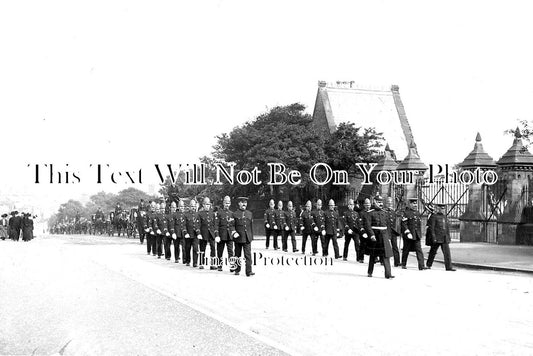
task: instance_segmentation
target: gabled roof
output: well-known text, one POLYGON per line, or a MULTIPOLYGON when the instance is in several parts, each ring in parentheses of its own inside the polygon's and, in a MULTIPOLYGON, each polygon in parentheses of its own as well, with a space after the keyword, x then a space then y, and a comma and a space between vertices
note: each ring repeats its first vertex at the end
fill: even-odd
POLYGON ((459 166, 463 169, 489 168, 495 168, 496 166, 494 161, 485 151, 481 142, 481 137, 479 133, 477 133, 476 140, 474 148, 459 166))
MULTIPOLYGON (((330 134, 334 132, 338 124, 342 122, 353 122, 357 126, 366 128, 374 127, 377 132, 382 132, 385 140, 390 146, 396 157, 406 157, 409 152, 410 143, 414 143, 416 152, 416 145, 399 93, 399 86, 393 85, 390 89, 380 88, 364 88, 358 87, 352 82, 344 82, 328 83, 321 81, 319 85, 313 115, 313 120, 317 128, 325 134, 330 134)), ((382 152, 384 147, 379 148, 382 152)))

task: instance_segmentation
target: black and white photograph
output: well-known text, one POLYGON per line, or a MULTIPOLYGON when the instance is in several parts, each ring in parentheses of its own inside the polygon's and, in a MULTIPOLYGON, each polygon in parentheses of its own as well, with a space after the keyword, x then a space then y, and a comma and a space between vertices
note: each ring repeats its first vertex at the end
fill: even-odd
POLYGON ((533 355, 533 92, 532 5, 527 1, 378 1, 228 0, 182 1, 7 1, 0 2, 0 355, 367 355, 533 355))

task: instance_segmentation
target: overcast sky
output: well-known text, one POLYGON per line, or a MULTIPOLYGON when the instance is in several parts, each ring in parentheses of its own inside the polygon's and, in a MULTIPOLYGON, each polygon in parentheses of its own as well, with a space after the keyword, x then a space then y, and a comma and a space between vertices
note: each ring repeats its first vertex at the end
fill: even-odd
POLYGON ((13 1, 0 3, 0 105, 2 164, 0 193, 26 193, 32 196, 52 196, 56 199, 85 192, 124 189, 131 185, 97 186, 93 177, 82 177, 82 184, 68 186, 33 185, 34 174, 26 164, 51 163, 60 167, 68 163, 75 170, 85 170, 90 163, 108 163, 119 169, 133 170, 159 163, 194 162, 198 156, 210 154, 215 135, 228 131, 274 106, 302 102, 312 114, 318 80, 352 80, 363 86, 383 86, 398 85, 421 157, 426 163, 458 163, 472 150, 476 133, 480 131, 486 151, 497 160, 512 143, 512 137, 503 135, 504 130, 517 125, 517 119, 533 120, 533 80, 531 38, 533 23, 528 1, 445 1, 222 1, 93 1, 84 3, 69 1, 13 1))

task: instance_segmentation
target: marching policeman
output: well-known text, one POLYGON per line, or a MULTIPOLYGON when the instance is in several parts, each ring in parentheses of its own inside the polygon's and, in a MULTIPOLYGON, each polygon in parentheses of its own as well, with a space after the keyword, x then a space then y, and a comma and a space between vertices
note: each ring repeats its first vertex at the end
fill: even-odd
POLYGON ((143 198, 142 200, 141 198, 137 211, 136 222, 137 228, 139 235, 140 243, 142 244, 144 243, 145 235, 146 234, 144 230, 144 221, 143 223, 146 213, 146 209, 143 198))
POLYGON ((440 246, 442 250, 444 257, 446 271, 456 271, 452 266, 449 244, 451 241, 449 230, 449 222, 445 213, 446 204, 437 204, 437 212, 431 215, 428 221, 428 226, 426 238, 426 245, 431 246, 427 262, 427 267, 431 268, 432 265, 437 252, 440 246))
MULTIPOLYGON (((223 200, 223 209, 217 212, 218 218, 217 220, 218 226, 217 225, 218 235, 215 239, 217 243, 218 271, 222 271, 222 259, 225 246, 227 248, 228 260, 230 260, 234 255, 233 245, 233 241, 230 233, 230 229, 233 223, 233 212, 229 208, 231 204, 230 196, 226 196, 223 200)), ((272 205, 273 207, 273 200, 272 205)))
POLYGON ((211 208, 210 198, 205 197, 203 201, 203 209, 198 214, 200 222, 200 235, 198 235, 200 250, 200 269, 204 269, 205 253, 207 244, 209 244, 210 250, 210 269, 213 270, 218 268, 214 264, 214 259, 216 255, 215 242, 215 238, 218 237, 217 220, 217 215, 211 208))
POLYGON ((321 242, 322 250, 324 250, 325 242, 325 237, 326 233, 325 228, 325 215, 322 209, 322 202, 319 198, 316 203, 316 210, 312 214, 314 220, 313 225, 313 230, 315 237, 313 248, 313 255, 319 252, 317 250, 318 238, 320 237, 321 242))
POLYGON ((312 207, 311 201, 308 200, 306 203, 305 208, 300 215, 299 221, 300 229, 302 236, 302 254, 305 254, 306 243, 308 238, 311 238, 312 250, 314 256, 317 252, 317 247, 316 238, 313 230, 314 220, 313 216, 311 211, 312 207))
MULTIPOLYGON (((252 276, 255 274, 252 270, 252 265, 251 244, 253 240, 253 214, 248 210, 246 210, 248 197, 239 197, 238 200, 239 210, 233 213, 234 225, 235 230, 232 235, 235 243, 235 255, 240 259, 240 258, 244 249, 244 255, 246 267, 246 276, 252 276)), ((235 271, 235 275, 239 275, 241 268, 240 260, 236 266, 235 271)))
POLYGON ((326 230, 325 239, 325 245, 323 245, 323 256, 328 256, 329 248, 329 242, 332 241, 334 250, 335 259, 340 258, 339 247, 338 248, 337 238, 340 237, 339 219, 339 215, 335 210, 335 203, 333 199, 330 199, 328 203, 328 210, 324 213, 325 217, 325 232, 326 230))
POLYGON ((269 204, 269 208, 265 210, 264 216, 264 220, 266 239, 266 249, 270 248, 269 247, 270 241, 270 237, 272 236, 274 248, 276 251, 278 248, 277 236, 274 228, 275 224, 275 208, 274 210, 275 203, 273 199, 270 199, 269 204))
POLYGON ((288 236, 291 235, 291 241, 293 252, 298 252, 295 235, 297 230, 298 224, 298 218, 294 209, 292 201, 287 202, 287 210, 285 213, 285 228, 284 234, 282 240, 282 245, 283 251, 287 252, 288 248, 288 236))
POLYGON ((285 230, 286 224, 285 217, 286 219, 285 213, 283 210, 283 203, 280 199, 280 201, 278 201, 277 209, 275 211, 274 220, 275 218, 274 233, 274 249, 277 250, 277 241, 278 237, 281 237, 282 242, 285 235, 285 230))
POLYGON ((198 215, 197 210, 196 200, 192 199, 190 203, 189 210, 185 213, 186 228, 186 232, 184 238, 185 242, 184 263, 188 266, 190 266, 191 260, 191 247, 192 249, 192 259, 193 267, 197 267, 198 251, 198 237, 196 236, 200 234, 200 228, 198 215))
POLYGON ((370 242, 368 233, 366 227, 371 224, 370 219, 371 219, 370 214, 373 210, 371 207, 371 203, 369 198, 365 198, 363 202, 363 208, 360 212, 360 217, 361 227, 360 234, 361 238, 360 243, 360 254, 361 260, 358 260, 358 262, 364 263, 364 255, 369 253, 368 247, 370 242))
POLYGON ((167 249, 166 242, 166 238, 170 236, 168 229, 168 225, 167 216, 165 212, 166 204, 163 202, 157 206, 157 212, 155 216, 154 224, 154 228, 156 241, 156 252, 159 259, 163 253, 163 240, 165 237, 165 258, 170 261, 170 246, 168 246, 168 252, 167 249))
MULTIPOLYGON (((171 203, 171 217, 169 220, 169 229, 174 247, 174 251, 175 263, 178 263, 180 259, 180 247, 184 251, 183 240, 186 233, 187 233, 186 228, 185 214, 184 212, 185 208, 183 200, 179 200, 177 206, 177 212, 176 209, 176 203, 174 202, 171 203)), ((185 256, 183 251, 182 255, 185 256)))
POLYGON ((378 195, 374 198, 375 208, 369 213, 370 219, 366 219, 366 230, 370 240, 368 248, 370 253, 368 271, 368 277, 372 277, 375 262, 378 257, 384 265, 385 271, 385 278, 388 279, 394 278, 391 273, 390 257, 392 256, 392 248, 390 240, 389 233, 387 226, 388 222, 388 213, 382 209, 383 203, 382 197, 378 195))
POLYGON ((418 205, 418 198, 411 198, 408 202, 408 206, 404 211, 401 221, 401 229, 403 240, 402 261, 402 269, 406 269, 407 260, 410 252, 415 250, 417 258, 419 270, 424 270, 428 268, 424 266, 424 258, 421 246, 421 240, 422 236, 421 229, 421 221, 420 214, 417 209, 418 205))
POLYGON ((150 212, 147 213, 144 220, 144 230, 146 234, 147 252, 148 256, 151 252, 155 257, 156 253, 156 244, 154 227, 156 219, 156 203, 151 201, 150 208, 150 212))
POLYGON ((393 201, 392 197, 388 197, 385 201, 385 206, 384 210, 387 212, 388 218, 388 223, 389 235, 391 239, 392 248, 393 254, 394 264, 395 268, 400 266, 400 257, 397 237, 401 235, 399 233, 397 230, 397 214, 393 206, 393 201))
POLYGON ((363 259, 361 255, 360 246, 360 239, 359 234, 361 229, 360 220, 359 214, 354 210, 355 204, 353 199, 349 199, 348 204, 348 210, 344 213, 343 217, 344 225, 345 241, 343 255, 343 260, 347 261, 350 243, 353 239, 357 262, 363 259))

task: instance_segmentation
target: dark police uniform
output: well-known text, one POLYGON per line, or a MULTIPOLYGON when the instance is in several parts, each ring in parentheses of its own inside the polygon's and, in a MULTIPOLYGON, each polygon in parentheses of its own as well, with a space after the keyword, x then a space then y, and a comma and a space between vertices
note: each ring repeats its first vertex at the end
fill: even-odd
POLYGON ((370 237, 369 232, 367 229, 368 226, 371 226, 371 212, 374 210, 372 209, 365 210, 364 207, 359 213, 361 226, 360 235, 360 244, 361 258, 360 262, 364 262, 364 254, 369 255, 370 253, 368 247, 370 243, 369 238, 370 237))
MULTIPOLYGON (((174 247, 174 254, 176 264, 180 258, 180 245, 182 250, 184 250, 184 244, 183 240, 186 233, 186 228, 185 213, 182 211, 177 210, 177 211, 171 214, 171 218, 169 221, 169 232, 170 232, 174 247), (173 234, 177 237, 174 240, 173 234)), ((183 263, 185 263, 185 259, 183 259, 183 263)))
POLYGON ((274 249, 278 249, 277 235, 276 234, 274 229, 275 221, 275 209, 273 208, 269 208, 265 211, 264 216, 264 220, 266 239, 266 247, 268 250, 270 242, 270 238, 272 235, 273 241, 274 249), (267 227, 267 223, 268 225, 270 227, 267 227))
POLYGON ((380 258, 385 268, 385 279, 393 278, 391 271, 390 258, 392 255, 392 248, 389 233, 387 226, 388 222, 388 216, 387 212, 379 208, 375 207, 369 214, 369 219, 365 219, 365 229, 369 237, 368 248, 370 257, 369 260, 368 275, 372 277, 376 257, 380 258), (374 237, 375 241, 371 238, 374 237))
POLYGON ((340 258, 339 248, 338 246, 337 239, 340 235, 339 222, 339 217, 338 213, 334 210, 327 210, 324 212, 325 218, 325 228, 326 232, 325 239, 325 243, 323 246, 323 256, 328 256, 329 248, 329 242, 332 241, 333 243, 334 253, 335 259, 340 258))
POLYGON ((299 223, 302 236, 302 254, 305 254, 305 250, 306 244, 308 237, 311 238, 312 248, 313 255, 317 253, 316 238, 314 231, 313 232, 314 219, 311 211, 303 210, 300 215, 300 219, 299 223))
MULTIPOLYGON (((159 212, 155 214, 154 225, 154 229, 156 241, 156 252, 159 259, 163 252, 163 239, 168 232, 168 228, 167 215, 163 212, 159 212)), ((170 260, 170 256, 166 254, 167 250, 165 245, 165 258, 170 260)), ((170 248, 168 248, 168 252, 170 253, 170 248)))
POLYGON ((285 213, 283 210, 276 209, 274 212, 275 225, 273 226, 275 227, 274 232, 274 249, 278 249, 277 245, 278 237, 281 237, 282 241, 285 235, 285 231, 286 221, 285 213))
POLYGON ((345 240, 343 255, 343 259, 347 259, 348 255, 350 243, 353 239, 356 256, 357 261, 364 260, 360 250, 360 242, 361 220, 359 215, 356 211, 352 210, 347 210, 343 215, 344 226, 345 240))
POLYGON ((288 236, 291 235, 291 241, 293 252, 297 252, 297 245, 295 235, 298 228, 298 218, 294 210, 286 210, 285 213, 285 223, 284 234, 282 240, 282 245, 283 251, 288 251, 288 236))
POLYGON ((404 210, 401 220, 401 230, 403 239, 402 262, 402 268, 406 268, 407 261, 410 251, 415 251, 417 258, 419 271, 427 268, 424 265, 424 258, 421 246, 421 237, 422 239, 420 213, 408 207, 404 210), (413 238, 412 240, 407 237, 410 232, 413 238))
POLYGON ((192 259, 193 267, 197 267, 198 253, 198 240, 197 235, 200 234, 198 213, 196 212, 189 211, 185 213, 186 226, 186 230, 190 237, 184 239, 185 250, 184 255, 184 263, 190 266, 191 260, 191 247, 192 249, 192 259))
POLYGON ((397 238, 400 234, 397 229, 397 214, 395 210, 389 207, 384 209, 387 213, 388 217, 388 222, 387 226, 389 231, 389 235, 391 239, 392 249, 393 253, 394 265, 396 267, 400 266, 400 257, 397 238))
POLYGON ((144 220, 144 229, 146 234, 146 238, 147 254, 148 254, 152 253, 155 257, 156 251, 156 247, 155 232, 153 228, 155 224, 156 214, 154 211, 149 211, 145 216, 143 222, 144 220))
POLYGON ((210 267, 212 269, 216 269, 216 266, 214 264, 214 257, 216 256, 215 239, 218 235, 218 228, 217 215, 212 209, 199 211, 198 215, 200 222, 200 233, 203 239, 199 240, 200 254, 200 268, 203 268, 204 263, 204 259, 207 244, 209 244, 210 250, 210 256, 211 260, 210 267))
POLYGON ((439 247, 441 248, 444 256, 445 266, 447 271, 453 270, 449 245, 451 241, 449 230, 449 222, 445 214, 439 213, 433 213, 428 220, 428 226, 426 238, 426 245, 431 246, 427 262, 427 266, 430 268, 432 266, 434 259, 439 247))
POLYGON ((217 227, 218 233, 220 240, 217 244, 218 270, 222 272, 222 260, 224 249, 227 246, 228 259, 230 259, 234 256, 233 241, 230 230, 232 225, 234 224, 233 219, 233 212, 228 209, 220 209, 217 213, 218 217, 217 221, 218 225, 217 227))
POLYGON ((324 250, 325 242, 325 236, 321 234, 323 230, 325 233, 325 216, 324 211, 320 209, 321 210, 313 210, 312 215, 314 220, 313 225, 314 239, 312 240, 313 254, 319 253, 317 247, 318 241, 319 237, 321 241, 322 250, 324 250))
MULTIPOLYGON (((246 266, 246 275, 249 276, 252 274, 252 266, 251 243, 253 240, 253 218, 252 213, 248 210, 242 210, 240 209, 233 213, 234 225, 235 231, 238 235, 233 236, 235 244, 235 253, 236 257, 240 258, 243 250, 244 250, 244 254, 246 266)), ((240 263, 238 263, 235 269, 235 273, 239 274, 241 267, 240 263)))
POLYGON ((139 235, 140 243, 143 244, 144 242, 145 236, 144 225, 143 221, 146 214, 146 209, 144 205, 145 204, 140 204, 137 211, 136 222, 137 228, 139 235))

